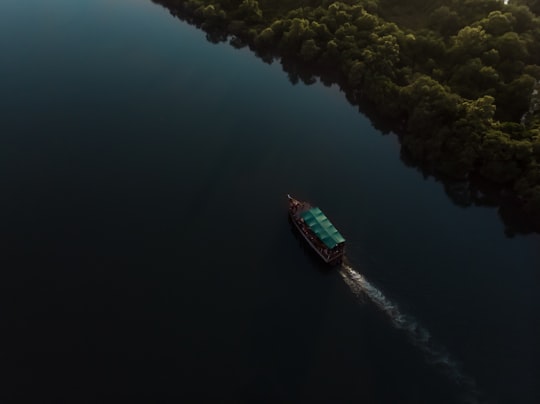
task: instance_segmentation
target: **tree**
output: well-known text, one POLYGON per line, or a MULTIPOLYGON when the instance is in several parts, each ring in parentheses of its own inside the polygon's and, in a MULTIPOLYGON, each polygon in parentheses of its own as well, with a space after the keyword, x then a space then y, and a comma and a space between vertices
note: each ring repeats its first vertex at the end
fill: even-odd
POLYGON ((263 16, 257 0, 243 0, 238 9, 239 17, 248 22, 252 23, 256 23, 261 21, 263 16))
POLYGON ((265 48, 272 46, 275 42, 275 34, 271 27, 267 27, 260 32, 255 39, 255 43, 258 47, 265 48))
POLYGON ((486 32, 494 36, 499 36, 505 33, 513 30, 515 19, 510 13, 503 13, 498 10, 497 11, 493 11, 484 19, 479 22, 484 28, 486 32))
MULTIPOLYGON (((456 67, 450 79, 449 83, 453 90, 466 98, 476 98, 485 92, 486 88, 482 86, 482 81, 484 78, 481 72, 484 67, 480 59, 478 58, 472 58, 461 65, 456 67)), ((495 69, 490 68, 493 72, 495 77, 498 77, 495 69)), ((484 73, 489 73, 490 71, 484 70, 484 73)))
POLYGON ((517 163, 512 159, 513 155, 513 146, 510 138, 505 134, 499 131, 491 130, 486 135, 482 144, 482 151, 483 163, 480 171, 482 175, 492 181, 499 183, 507 183, 516 179, 522 172, 517 163))
POLYGON ((448 126, 457 119, 458 108, 460 101, 459 97, 449 91, 441 84, 430 77, 425 75, 420 75, 409 85, 401 89, 401 104, 407 108, 409 117, 407 125, 408 131, 416 135, 414 136, 428 138, 435 132, 437 128, 448 126))
POLYGON ((317 45, 314 39, 307 39, 309 40, 304 41, 301 47, 300 54, 303 60, 307 62, 311 62, 312 61, 318 57, 321 51, 320 47, 317 45))
POLYGON ((315 33, 310 29, 310 22, 306 19, 294 18, 291 22, 287 31, 283 35, 281 43, 283 49, 292 52, 298 52, 302 43, 306 40, 311 39, 315 37, 315 33))
POLYGON ((494 48, 498 50, 501 59, 506 59, 514 61, 518 60, 522 61, 526 59, 528 55, 528 53, 525 41, 515 32, 507 32, 502 35, 495 38, 492 43, 494 48))
POLYGON ((498 100, 498 102, 502 110, 500 114, 501 119, 511 121, 518 122, 529 109, 532 92, 536 85, 536 80, 529 75, 523 74, 508 84, 504 85, 498 100))
POLYGON ((540 0, 517 0, 516 3, 518 4, 522 4, 528 7, 530 10, 532 12, 538 16, 540 15, 540 0))
POLYGON ((529 30, 533 27, 534 23, 533 21, 535 18, 534 14, 530 11, 528 7, 522 5, 518 6, 511 3, 508 7, 509 11, 515 19, 514 29, 513 30, 519 33, 521 33, 529 30))
POLYGON ((429 17, 429 27, 437 31, 444 36, 447 37, 454 34, 458 31, 460 27, 460 23, 458 13, 447 6, 441 6, 433 11, 429 17))
POLYGON ((364 77, 366 68, 365 63, 356 59, 352 65, 349 71, 348 77, 348 81, 349 85, 353 88, 360 88, 363 82, 364 77))
POLYGON ((453 40, 454 44, 451 50, 452 55, 461 61, 473 57, 480 56, 486 49, 488 36, 482 27, 476 27, 466 26, 460 30, 453 40))
POLYGON ((361 31, 366 31, 371 32, 378 24, 378 22, 377 17, 366 12, 354 20, 354 24, 360 32, 361 31))

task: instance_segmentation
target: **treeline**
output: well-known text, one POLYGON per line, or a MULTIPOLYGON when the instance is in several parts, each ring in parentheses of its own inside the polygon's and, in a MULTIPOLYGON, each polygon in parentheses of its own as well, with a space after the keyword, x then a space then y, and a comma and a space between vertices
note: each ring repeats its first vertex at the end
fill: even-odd
POLYGON ((229 37, 236 46, 247 44, 259 53, 295 59, 317 72, 332 72, 337 75, 352 101, 369 102, 381 116, 399 124, 402 145, 408 155, 437 173, 461 179, 478 176, 513 190, 523 203, 524 210, 536 215, 540 214, 540 20, 540 0, 515 0, 506 5, 501 0, 409 0, 406 4, 400 0, 258 0, 153 0, 186 17, 207 31, 225 39, 229 37))

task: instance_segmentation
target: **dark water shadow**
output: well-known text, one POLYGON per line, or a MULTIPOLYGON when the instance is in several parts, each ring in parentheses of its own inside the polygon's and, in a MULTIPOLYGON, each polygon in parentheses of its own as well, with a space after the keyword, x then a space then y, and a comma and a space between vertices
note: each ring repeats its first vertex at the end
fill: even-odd
POLYGON ((236 49, 249 47, 252 52, 265 63, 279 62, 291 83, 295 85, 301 82, 306 85, 311 85, 319 82, 326 86, 336 85, 350 103, 358 108, 358 111, 369 119, 373 127, 382 134, 395 134, 398 138, 401 147, 400 160, 408 167, 416 169, 426 178, 431 177, 442 184, 447 195, 454 204, 463 208, 474 206, 497 208, 499 219, 504 223, 505 233, 509 238, 519 234, 540 233, 540 215, 532 215, 526 208, 525 204, 515 196, 511 189, 487 181, 477 176, 471 176, 466 179, 457 179, 442 175, 424 162, 413 158, 404 146, 402 140, 405 132, 404 123, 405 116, 391 119, 382 115, 373 103, 364 98, 358 91, 347 86, 346 78, 333 66, 311 65, 302 61, 295 55, 280 55, 276 51, 255 49, 255 47, 242 37, 241 32, 235 33, 230 31, 230 27, 209 25, 194 16, 183 7, 182 3, 172 0, 150 0, 154 3, 160 5, 169 10, 171 15, 204 31, 208 41, 215 44, 227 42, 236 49))

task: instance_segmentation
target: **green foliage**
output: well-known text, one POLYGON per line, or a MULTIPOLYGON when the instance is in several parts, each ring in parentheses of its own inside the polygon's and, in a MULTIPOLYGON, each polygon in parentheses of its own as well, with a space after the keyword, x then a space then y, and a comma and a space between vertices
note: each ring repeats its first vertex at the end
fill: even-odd
POLYGON ((528 7, 524 6, 518 6, 511 4, 508 9, 512 16, 515 18, 514 31, 521 33, 528 31, 534 28, 534 21, 535 17, 528 7))
POLYGON ((360 88, 363 83, 366 70, 365 63, 357 60, 352 65, 349 71, 348 78, 348 84, 353 88, 360 88))
POLYGON ((503 13, 498 10, 492 12, 484 19, 480 20, 480 25, 482 25, 487 33, 495 36, 499 36, 513 30, 515 22, 515 19, 512 14, 508 13, 503 13))
POLYGON ((327 66, 339 66, 341 61, 341 54, 337 42, 333 39, 326 42, 326 49, 321 57, 321 63, 327 66))
POLYGON ((294 18, 290 23, 288 29, 284 33, 280 45, 282 50, 295 53, 299 52, 301 46, 303 42, 309 39, 313 39, 316 35, 315 32, 311 30, 309 20, 301 18, 294 18))
POLYGON ((540 66, 536 65, 528 65, 524 67, 523 73, 533 77, 534 78, 538 81, 539 79, 540 81, 540 66))
POLYGON ((258 47, 265 48, 272 46, 275 42, 275 37, 276 37, 275 33, 271 27, 267 27, 260 32, 255 39, 255 43, 258 47))
POLYGON ((488 43, 487 44, 488 36, 483 28, 479 26, 477 27, 466 26, 459 31, 457 35, 453 37, 453 46, 448 50, 452 53, 452 58, 457 61, 464 61, 472 57, 479 57, 486 50, 488 43))
POLYGON ((501 113, 499 114, 504 120, 513 121, 519 121, 529 108, 532 92, 536 84, 536 80, 532 77, 526 74, 523 74, 507 84, 504 84, 498 102, 502 109, 501 113))
POLYGON ((515 32, 505 32, 505 33, 497 37, 492 40, 493 48, 497 50, 501 58, 507 60, 526 60, 528 53, 525 40, 524 40, 515 32))
POLYGON ((491 130, 485 136, 482 145, 482 153, 483 163, 480 171, 483 176, 494 182, 503 183, 507 183, 517 180, 522 171, 514 158, 515 150, 514 144, 508 136, 502 132, 491 130))
POLYGON ((417 137, 428 137, 442 127, 449 126, 457 117, 459 105, 459 97, 448 91, 448 89, 435 80, 428 76, 422 75, 417 77, 410 85, 402 88, 400 94, 402 103, 406 108, 409 117, 407 125, 407 130, 412 133, 415 133, 417 137))
POLYGON ((518 4, 526 6, 530 11, 538 16, 539 14, 540 16, 540 0, 515 0, 515 3, 518 4))
POLYGON ((516 192, 530 206, 536 206, 540 213, 540 97, 538 93, 540 74, 540 0, 511 0, 509 5, 500 0, 357 0, 154 0, 168 4, 189 15, 190 20, 222 39, 232 34, 240 42, 246 43, 270 57, 283 56, 314 69, 310 72, 292 72, 291 77, 304 77, 308 82, 318 70, 330 73, 321 79, 326 82, 339 81, 351 101, 369 102, 380 115, 398 120, 402 129, 403 145, 415 159, 429 163, 435 170, 459 177, 475 172, 492 181, 513 185, 516 192))
POLYGON ((373 15, 366 12, 364 12, 358 17, 354 20, 354 24, 359 31, 366 31, 370 32, 371 31, 377 26, 378 22, 377 18, 373 15))
POLYGON ((314 39, 306 39, 308 40, 304 41, 301 47, 300 51, 300 55, 304 61, 308 62, 312 61, 318 57, 321 51, 321 49, 317 44, 314 39))
POLYGON ((243 0, 238 9, 238 17, 242 18, 245 21, 249 23, 256 23, 262 21, 262 12, 260 8, 257 0, 243 0))
POLYGON ((497 66, 500 61, 500 57, 499 52, 497 49, 491 48, 483 53, 481 57, 482 62, 487 66, 497 66))
POLYGON ((460 66, 456 67, 449 81, 449 83, 459 94, 468 99, 477 97, 488 86, 496 84, 498 81, 498 76, 496 70, 490 67, 485 67, 479 58, 471 58, 460 66))
POLYGON ((459 17, 457 12, 451 9, 447 6, 441 6, 433 11, 429 17, 429 28, 438 31, 442 35, 446 37, 451 35, 455 35, 461 26, 459 17))

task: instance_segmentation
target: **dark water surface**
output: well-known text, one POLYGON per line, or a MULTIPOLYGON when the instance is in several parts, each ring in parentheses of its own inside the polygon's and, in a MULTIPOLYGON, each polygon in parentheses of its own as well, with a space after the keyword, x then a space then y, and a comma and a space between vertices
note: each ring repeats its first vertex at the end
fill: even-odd
POLYGON ((400 163, 397 138, 378 134, 334 87, 291 85, 279 65, 266 65, 247 51, 208 43, 202 33, 176 19, 148 0, 1 0, 0 5, 0 268, 1 402, 96 402, 137 399, 149 402, 286 402, 441 403, 467 402, 540 403, 540 236, 507 236, 494 208, 454 206, 441 185, 400 163), (320 205, 349 241, 348 266, 328 272, 300 241, 285 218, 287 191, 320 205))

